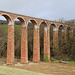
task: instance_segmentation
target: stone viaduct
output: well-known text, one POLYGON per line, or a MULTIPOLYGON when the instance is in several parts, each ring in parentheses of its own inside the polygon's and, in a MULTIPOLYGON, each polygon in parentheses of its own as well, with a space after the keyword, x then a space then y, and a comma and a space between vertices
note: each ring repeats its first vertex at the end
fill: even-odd
POLYGON ((10 65, 14 62, 14 23, 15 19, 19 19, 19 22, 20 20, 22 26, 21 35, 21 63, 24 64, 28 62, 28 42, 27 38, 28 40, 27 34, 27 30, 28 22, 31 21, 33 23, 34 27, 34 32, 33 47, 33 61, 34 63, 38 63, 40 60, 40 44, 39 29, 41 24, 44 24, 44 56, 48 55, 47 56, 49 61, 50 59, 50 37, 49 32, 51 24, 53 27, 53 42, 56 48, 58 48, 58 33, 59 27, 63 27, 62 32, 62 36, 65 36, 66 39, 66 30, 69 29, 71 33, 71 36, 73 36, 73 31, 75 28, 75 26, 72 26, 70 27, 66 24, 56 22, 42 19, 31 17, 17 14, 9 13, 11 12, 0 11, 0 16, 4 16, 6 19, 8 23, 8 33, 7 48, 7 64, 11 64, 10 65))

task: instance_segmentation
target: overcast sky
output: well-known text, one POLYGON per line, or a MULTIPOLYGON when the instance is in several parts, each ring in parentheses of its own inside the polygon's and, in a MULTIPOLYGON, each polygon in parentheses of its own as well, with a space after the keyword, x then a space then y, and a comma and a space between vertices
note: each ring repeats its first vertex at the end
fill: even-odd
POLYGON ((66 20, 75 19, 75 0, 0 0, 0 10, 6 11, 10 12, 24 15, 33 17, 45 19, 52 20, 58 20, 60 18, 64 18, 66 20))

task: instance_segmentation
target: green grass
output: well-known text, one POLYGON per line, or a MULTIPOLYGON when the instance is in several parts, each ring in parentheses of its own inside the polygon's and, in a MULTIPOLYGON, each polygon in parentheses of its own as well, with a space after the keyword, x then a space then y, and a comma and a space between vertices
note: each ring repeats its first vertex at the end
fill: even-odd
MULTIPOLYGON (((56 58, 52 58, 50 59, 54 61, 51 62, 57 62, 57 63, 61 60, 54 59, 56 58)), ((75 61, 64 61, 67 62, 70 64, 75 64, 75 61)), ((62 61, 63 61, 63 60, 62 59, 62 61)))
POLYGON ((47 74, 38 73, 25 70, 14 68, 12 68, 0 66, 0 75, 45 75, 47 74))
POLYGON ((5 32, 9 31, 8 30, 8 26, 4 24, 5 25, 0 25, 0 28, 5 32))
POLYGON ((65 61, 71 64, 75 64, 75 61, 65 61))
MULTIPOLYGON (((1 25, 0 23, 0 28, 5 32, 9 31, 8 30, 8 25, 5 24, 1 25)), ((21 25, 14 25, 14 29, 16 29, 16 27, 19 31, 20 33, 21 31, 21 25)))

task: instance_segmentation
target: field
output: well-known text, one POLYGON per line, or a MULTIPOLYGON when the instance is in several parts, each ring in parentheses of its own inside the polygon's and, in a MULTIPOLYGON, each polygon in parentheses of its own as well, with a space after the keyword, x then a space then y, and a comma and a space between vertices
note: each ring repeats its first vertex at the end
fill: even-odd
MULTIPOLYGON (((8 25, 4 24, 2 24, 4 25, 0 24, 0 28, 1 28, 5 31, 9 30, 8 29, 8 25)), ((14 28, 18 28, 20 32, 21 30, 21 25, 14 25, 14 28)))
POLYGON ((33 72, 25 70, 15 68, 11 68, 2 66, 0 66, 0 75, 45 75, 45 74, 33 72))

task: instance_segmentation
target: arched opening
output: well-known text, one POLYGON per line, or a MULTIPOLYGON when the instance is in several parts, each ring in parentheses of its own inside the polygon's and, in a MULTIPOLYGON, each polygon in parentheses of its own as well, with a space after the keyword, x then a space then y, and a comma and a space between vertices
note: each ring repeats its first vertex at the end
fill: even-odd
POLYGON ((31 61, 33 60, 33 43, 34 39, 33 41, 34 37, 34 26, 38 25, 37 24, 34 20, 30 20, 28 23, 27 29, 28 31, 28 60, 31 61))
POLYGON ((43 21, 40 25, 40 30, 39 28, 40 32, 39 30, 40 36, 40 60, 43 61, 44 59, 44 40, 45 32, 47 29, 47 24, 44 22, 43 21))
POLYGON ((58 29, 57 28, 55 24, 51 24, 50 27, 50 55, 51 59, 55 57, 55 51, 56 51, 54 47, 55 47, 54 44, 55 46, 54 40, 55 42, 55 38, 54 34, 55 36, 54 32, 58 29))
POLYGON ((14 40, 15 46, 15 52, 14 50, 16 60, 15 63, 18 61, 19 62, 20 62, 21 56, 21 41, 22 37, 21 39, 22 32, 22 28, 25 24, 25 22, 23 18, 19 17, 17 19, 16 17, 14 24, 15 22, 14 29, 14 38, 15 42, 14 40))
POLYGON ((63 54, 63 50, 65 46, 66 43, 64 39, 65 37, 65 33, 64 26, 62 25, 59 26, 58 34, 59 40, 58 38, 59 42, 59 51, 60 55, 59 53, 59 59, 62 59, 64 55, 63 54))
POLYGON ((60 40, 64 38, 64 26, 62 25, 59 26, 59 30, 58 33, 59 31, 58 35, 59 33, 59 38, 60 40))
POLYGON ((11 20, 9 16, 5 14, 4 14, 0 16, 0 57, 3 57, 1 59, 4 61, 2 62, 6 64, 5 61, 6 63, 7 51, 7 45, 8 33, 8 25, 12 24, 11 23, 11 20), (3 58, 4 58, 4 59, 3 60, 3 58))

